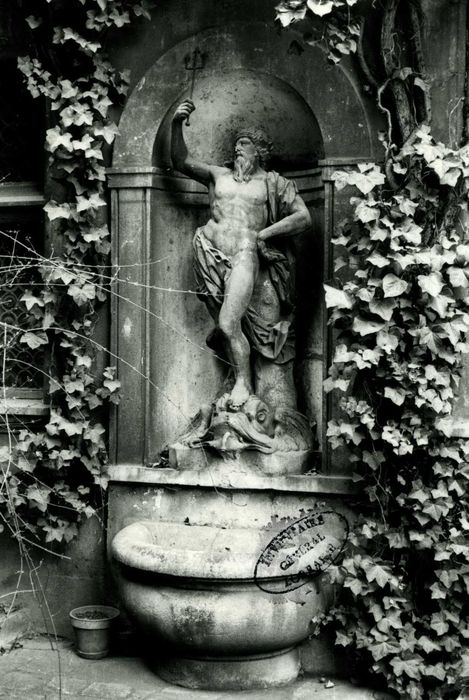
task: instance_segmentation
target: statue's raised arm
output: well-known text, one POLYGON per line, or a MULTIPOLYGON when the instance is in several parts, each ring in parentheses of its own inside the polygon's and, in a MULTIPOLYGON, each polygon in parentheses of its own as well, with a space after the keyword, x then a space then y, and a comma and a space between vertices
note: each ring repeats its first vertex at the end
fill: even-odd
POLYGON ((194 103, 188 98, 178 106, 173 116, 171 134, 171 157, 174 168, 180 172, 203 184, 208 185, 213 179, 215 170, 220 169, 215 166, 198 161, 189 154, 184 138, 183 131, 183 124, 195 109, 194 103))

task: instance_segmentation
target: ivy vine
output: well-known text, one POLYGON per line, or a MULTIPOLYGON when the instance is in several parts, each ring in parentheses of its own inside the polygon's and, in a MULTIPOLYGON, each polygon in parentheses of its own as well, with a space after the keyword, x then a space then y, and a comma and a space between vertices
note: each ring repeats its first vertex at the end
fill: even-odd
POLYGON ((49 153, 48 188, 53 194, 44 207, 55 242, 54 254, 37 261, 41 284, 25 290, 22 300, 32 319, 27 329, 11 327, 13 337, 3 350, 5 362, 12 342, 26 343, 32 349, 49 348, 50 366, 44 369, 48 382, 50 415, 42 429, 22 429, 0 453, 3 469, 0 493, 0 518, 22 545, 67 542, 76 536, 79 519, 96 514, 100 504, 100 491, 106 484, 107 449, 105 428, 101 421, 106 404, 118 402, 120 385, 112 365, 97 373, 95 356, 104 349, 94 339, 98 306, 106 299, 110 269, 108 261, 110 246, 106 212, 104 150, 112 144, 118 130, 109 110, 127 93, 129 75, 116 70, 105 57, 104 41, 107 34, 128 24, 136 17, 149 17, 148 3, 143 0, 26 0, 20 3, 26 21, 33 33, 35 54, 18 58, 18 67, 32 96, 46 99, 49 125, 46 134, 46 148, 49 153))
MULTIPOLYGON (((369 504, 361 503, 346 557, 330 574, 340 590, 335 606, 318 621, 336 629, 336 643, 347 648, 402 698, 457 698, 466 685, 469 666, 469 483, 468 442, 453 436, 451 410, 461 377, 463 355, 469 351, 469 246, 465 240, 468 218, 469 146, 454 150, 433 139, 428 121, 431 113, 417 22, 421 11, 417 2, 404 3, 411 20, 413 65, 400 66, 390 50, 391 22, 396 20, 397 2, 383 2, 381 80, 373 75, 360 55, 365 82, 374 87, 378 105, 388 120, 388 135, 384 137, 385 165, 370 163, 333 175, 337 189, 354 188, 353 217, 339 228, 334 239, 336 284, 326 286, 326 302, 338 339, 325 390, 341 392, 340 415, 329 423, 328 437, 333 448, 346 448, 355 469, 355 478, 369 504)), ((364 17, 344 15, 345 5, 354 6, 354 0, 287 0, 276 7, 283 26, 321 15, 330 59, 360 49, 356 42, 356 22, 363 28, 364 17), (331 29, 339 25, 348 38, 340 47, 331 29)))

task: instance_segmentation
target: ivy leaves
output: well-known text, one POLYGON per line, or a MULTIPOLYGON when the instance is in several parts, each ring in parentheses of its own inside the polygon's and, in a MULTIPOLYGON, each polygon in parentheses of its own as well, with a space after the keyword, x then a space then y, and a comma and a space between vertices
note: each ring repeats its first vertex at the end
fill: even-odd
POLYGON ((61 0, 38 0, 25 19, 46 51, 40 53, 48 63, 44 64, 36 57, 19 57, 18 66, 33 97, 45 97, 50 107, 50 122, 45 137, 45 146, 49 156, 49 174, 59 186, 44 208, 53 229, 63 242, 60 254, 43 260, 39 267, 42 284, 26 290, 21 300, 32 319, 24 333, 18 332, 20 341, 34 350, 48 347, 50 366, 43 369, 49 380, 50 417, 42 428, 22 431, 7 455, 9 467, 0 495, 0 509, 15 536, 20 540, 26 531, 33 540, 54 543, 68 542, 76 535, 79 519, 95 514, 101 488, 106 486, 107 454, 101 408, 119 401, 120 385, 112 366, 97 373, 95 362, 97 344, 92 340, 97 307, 106 299, 105 271, 108 267, 109 233, 104 214, 106 204, 105 187, 104 149, 112 144, 119 130, 110 115, 110 108, 126 94, 129 73, 117 71, 104 56, 102 41, 104 30, 125 26, 138 17, 149 17, 147 0, 70 0, 65 17, 61 0))
POLYGON ((357 48, 357 42, 360 32, 360 26, 358 18, 353 18, 353 11, 359 0, 282 0, 276 7, 276 18, 283 27, 288 27, 306 19, 309 23, 308 31, 304 32, 304 42, 311 45, 320 44, 325 44, 329 60, 334 63, 338 63, 343 56, 355 52, 357 48), (315 23, 317 19, 323 20, 319 26, 315 23))
POLYGON ((357 4, 358 0, 283 0, 276 8, 277 16, 283 27, 287 26, 293 22, 304 19, 308 10, 315 15, 322 17, 329 15, 335 10, 345 9, 353 6, 357 4))
POLYGON ((337 282, 341 289, 326 285, 326 304, 331 310, 330 321, 338 330, 338 342, 325 389, 342 393, 339 403, 341 414, 329 424, 328 434, 332 447, 346 447, 371 506, 360 518, 351 539, 351 552, 333 574, 343 585, 343 601, 325 619, 338 628, 337 643, 367 652, 374 672, 385 675, 388 685, 406 699, 441 698, 444 692, 456 694, 461 688, 459 672, 467 644, 469 621, 467 578, 469 572, 468 515, 469 473, 466 442, 453 437, 448 420, 461 372, 461 356, 468 351, 469 310, 467 274, 467 246, 460 241, 461 216, 466 210, 467 152, 451 150, 434 141, 425 125, 395 158, 394 165, 401 178, 399 190, 387 188, 385 173, 376 165, 367 164, 352 172, 339 172, 334 177, 338 189, 353 186, 362 194, 352 197, 354 220, 346 222, 336 234, 336 275, 348 268, 350 276, 337 282))
POLYGON ((357 166, 357 171, 345 172, 338 171, 332 175, 332 180, 335 181, 336 188, 339 190, 348 185, 357 187, 362 194, 367 194, 373 190, 376 186, 384 184, 386 178, 379 167, 373 163, 364 163, 357 166))
POLYGON ((393 273, 388 273, 382 280, 383 298, 396 297, 401 297, 406 290, 409 283, 403 279, 398 277, 393 273))

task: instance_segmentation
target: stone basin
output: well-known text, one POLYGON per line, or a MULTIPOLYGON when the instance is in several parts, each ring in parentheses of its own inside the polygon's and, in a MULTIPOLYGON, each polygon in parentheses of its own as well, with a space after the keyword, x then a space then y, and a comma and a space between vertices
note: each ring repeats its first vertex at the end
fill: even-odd
POLYGON ((291 577, 276 566, 266 576, 266 566, 259 574, 258 559, 277 532, 256 528, 224 528, 212 525, 194 525, 157 521, 137 521, 121 529, 112 540, 111 555, 122 602, 138 628, 148 637, 149 661, 160 676, 174 683, 194 688, 237 689, 274 686, 287 683, 298 677, 299 661, 296 646, 312 632, 311 619, 326 607, 329 589, 322 584, 322 577, 297 577, 292 585, 291 577))
POLYGON ((328 639, 322 634, 313 640, 307 639, 314 628, 310 620, 329 605, 331 590, 322 572, 340 555, 353 514, 348 504, 352 488, 349 479, 338 476, 318 475, 267 476, 253 469, 245 455, 242 461, 213 460, 205 470, 136 467, 122 464, 111 468, 108 533, 109 559, 117 588, 113 593, 113 603, 122 602, 141 637, 149 664, 166 681, 192 688, 237 690, 286 684, 297 678, 300 656, 303 670, 320 675, 340 674, 343 661, 336 660, 328 639))

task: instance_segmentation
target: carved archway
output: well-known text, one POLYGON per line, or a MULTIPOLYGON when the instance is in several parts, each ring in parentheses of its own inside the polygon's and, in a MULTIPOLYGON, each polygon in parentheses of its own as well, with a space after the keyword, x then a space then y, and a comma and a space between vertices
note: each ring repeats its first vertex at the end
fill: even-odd
POLYGON ((308 48, 307 54, 299 56, 289 52, 291 39, 287 34, 278 36, 270 25, 261 23, 251 24, 238 23, 221 28, 210 28, 176 45, 155 62, 139 82, 129 97, 120 122, 120 132, 114 148, 113 168, 127 168, 132 167, 149 168, 155 165, 154 154, 155 138, 169 106, 188 94, 190 82, 183 60, 197 45, 208 57, 204 75, 208 80, 212 75, 222 81, 224 74, 237 70, 250 70, 264 73, 283 81, 297 91, 309 106, 317 119, 323 142, 325 159, 362 157, 373 158, 379 148, 376 138, 376 120, 374 107, 363 93, 349 63, 345 60, 338 66, 328 63, 324 52, 318 47, 308 48))

